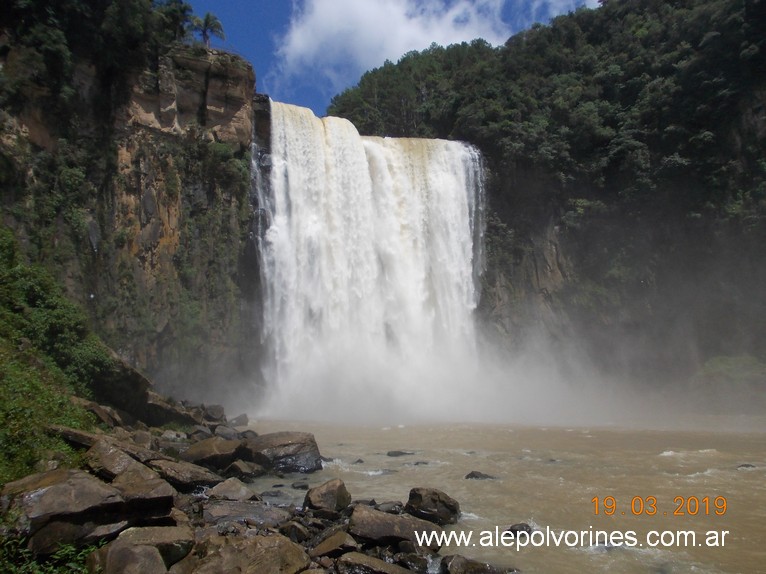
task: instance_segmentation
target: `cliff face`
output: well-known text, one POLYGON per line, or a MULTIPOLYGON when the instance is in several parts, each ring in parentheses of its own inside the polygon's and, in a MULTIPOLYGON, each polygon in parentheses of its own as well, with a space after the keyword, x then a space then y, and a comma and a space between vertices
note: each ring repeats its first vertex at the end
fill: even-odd
MULTIPOLYGON (((254 78, 252 66, 235 55, 183 45, 160 58, 158 67, 137 73, 126 104, 116 111, 110 148, 90 155, 86 166, 52 166, 48 183, 35 189, 36 165, 45 154, 63 156, 62 146, 72 145, 54 136, 39 110, 27 109, 18 117, 5 116, 2 156, 12 162, 8 178, 17 180, 14 193, 4 194, 4 221, 15 229, 30 259, 44 263, 63 281, 70 296, 88 306, 96 331, 125 359, 154 378, 160 390, 186 398, 207 399, 206 390, 226 397, 218 382, 245 376, 258 356, 253 350, 255 266, 248 244, 253 212, 250 199, 250 146, 252 142, 254 78), (67 195, 44 220, 33 215, 49 194, 59 192, 62 172, 80 169, 72 198, 67 195)), ((87 66, 79 66, 76 79, 84 106, 98 89, 87 66)), ((87 142, 92 118, 84 117, 80 137, 87 142)))

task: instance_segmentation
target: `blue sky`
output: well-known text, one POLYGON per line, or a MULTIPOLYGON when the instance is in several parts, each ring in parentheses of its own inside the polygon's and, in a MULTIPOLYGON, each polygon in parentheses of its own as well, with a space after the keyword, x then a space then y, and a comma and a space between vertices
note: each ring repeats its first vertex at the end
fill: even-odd
POLYGON ((256 70, 256 91, 268 94, 275 100, 312 108, 317 115, 324 115, 332 96, 355 84, 365 71, 382 65, 387 59, 395 62, 408 51, 425 49, 433 43, 447 45, 480 37, 495 45, 502 44, 509 36, 538 22, 546 23, 553 16, 571 11, 580 6, 596 7, 598 0, 188 0, 198 17, 212 11, 222 22, 226 37, 224 41, 213 38, 213 45, 239 54, 249 60, 256 70))

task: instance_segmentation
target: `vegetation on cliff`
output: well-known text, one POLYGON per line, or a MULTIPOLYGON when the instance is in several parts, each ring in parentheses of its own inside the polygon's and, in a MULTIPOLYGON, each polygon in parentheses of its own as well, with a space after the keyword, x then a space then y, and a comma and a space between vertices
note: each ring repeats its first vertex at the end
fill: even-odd
POLYGON ((14 237, 8 229, 0 227, 0 453, 0 485, 29 473, 39 461, 52 458, 50 451, 58 452, 63 460, 71 460, 73 453, 61 440, 50 436, 44 431, 48 424, 62 424, 79 428, 89 428, 94 423, 84 410, 69 401, 72 394, 89 395, 103 373, 112 367, 112 360, 105 346, 89 331, 84 313, 64 297, 57 283, 41 268, 24 264, 20 260, 14 237))
POLYGON ((645 374, 678 369, 684 372, 710 357, 744 353, 766 358, 765 297, 761 286, 766 278, 763 248, 766 237, 766 81, 766 3, 749 0, 687 0, 671 3, 652 0, 605 0, 597 10, 583 9, 513 36, 499 49, 480 41, 410 53, 364 75, 357 86, 335 97, 328 112, 350 118, 364 134, 439 137, 468 140, 482 149, 492 173, 491 194, 493 212, 488 230, 489 280, 497 279, 498 273, 513 281, 517 263, 532 247, 530 237, 552 222, 571 263, 570 274, 554 293, 541 293, 547 304, 567 314, 595 357, 608 367, 644 370, 645 374))

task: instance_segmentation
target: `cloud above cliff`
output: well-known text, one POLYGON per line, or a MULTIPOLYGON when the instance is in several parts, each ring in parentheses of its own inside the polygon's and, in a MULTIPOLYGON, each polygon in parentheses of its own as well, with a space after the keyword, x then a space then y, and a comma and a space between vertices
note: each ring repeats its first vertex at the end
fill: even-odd
POLYGON ((482 37, 492 44, 499 45, 515 32, 537 21, 545 21, 554 15, 567 12, 581 5, 596 6, 597 0, 293 0, 291 17, 286 32, 277 38, 276 62, 265 79, 268 89, 280 98, 287 99, 302 87, 321 91, 327 99, 356 82, 364 71, 380 66, 387 60, 396 61, 408 51, 425 49, 434 42, 443 46, 482 37))

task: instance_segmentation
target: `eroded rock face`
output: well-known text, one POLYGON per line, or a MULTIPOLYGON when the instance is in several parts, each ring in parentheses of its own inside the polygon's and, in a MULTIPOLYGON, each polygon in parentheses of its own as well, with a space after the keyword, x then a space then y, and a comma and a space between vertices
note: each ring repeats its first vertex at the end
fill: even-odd
POLYGON ((189 127, 199 125, 209 130, 217 141, 239 145, 244 148, 249 147, 252 136, 252 102, 255 85, 255 75, 251 65, 237 56, 216 50, 206 50, 197 46, 180 46, 162 59, 157 73, 144 72, 135 84, 130 102, 125 111, 124 122, 129 125, 139 125, 177 135, 183 135, 189 127))

